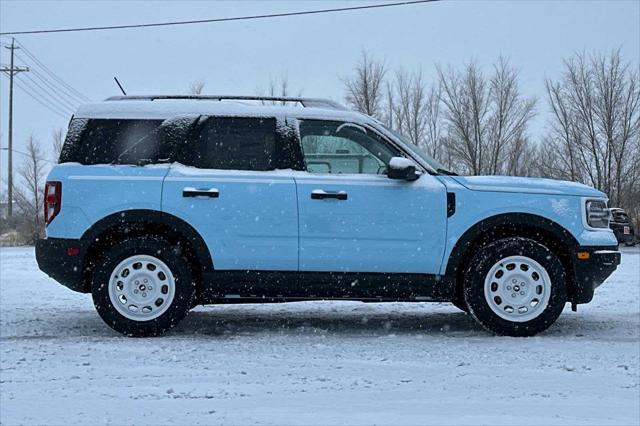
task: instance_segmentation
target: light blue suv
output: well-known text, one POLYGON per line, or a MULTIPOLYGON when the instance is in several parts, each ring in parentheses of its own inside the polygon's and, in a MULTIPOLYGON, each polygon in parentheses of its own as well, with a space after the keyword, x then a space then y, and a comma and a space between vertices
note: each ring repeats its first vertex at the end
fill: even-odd
POLYGON ((40 269, 64 285, 79 292, 91 293, 99 315, 113 329, 131 336, 159 335, 174 326, 197 304, 278 302, 329 299, 368 301, 449 301, 470 314, 491 333, 526 337, 546 329, 557 319, 567 302, 575 306, 591 301, 595 290, 616 268, 620 261, 616 238, 610 228, 606 194, 582 184, 541 179, 455 175, 375 119, 325 100, 300 98, 128 96, 82 106, 72 118, 60 159, 47 178, 44 208, 48 234, 35 249, 40 269))

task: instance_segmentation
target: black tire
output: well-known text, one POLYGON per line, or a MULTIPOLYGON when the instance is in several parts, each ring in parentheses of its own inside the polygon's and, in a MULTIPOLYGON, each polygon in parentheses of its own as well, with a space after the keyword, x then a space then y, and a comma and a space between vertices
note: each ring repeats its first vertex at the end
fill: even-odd
POLYGON ((567 300, 566 283, 566 277, 564 268, 557 256, 545 246, 535 241, 524 238, 509 238, 496 241, 483 246, 475 253, 465 273, 464 286, 464 297, 471 314, 483 327, 494 334, 518 337, 532 336, 545 330, 555 322, 561 313, 567 300), (524 256, 534 260, 545 269, 551 281, 549 301, 544 309, 537 317, 524 322, 510 321, 501 317, 493 311, 485 297, 485 279, 492 267, 500 261, 511 256, 524 256))
POLYGON ((162 334, 176 325, 185 317, 192 305, 195 293, 195 284, 192 278, 192 273, 187 260, 183 256, 180 249, 161 239, 148 237, 129 239, 112 247, 105 252, 97 262, 92 281, 92 294, 95 308, 105 323, 115 330, 127 336, 142 337, 157 336, 162 334), (114 270, 123 260, 136 255, 143 255, 152 256, 162 261, 168 266, 175 281, 175 291, 173 299, 166 311, 156 318, 148 320, 133 320, 122 315, 113 305, 109 295, 108 284, 114 270))

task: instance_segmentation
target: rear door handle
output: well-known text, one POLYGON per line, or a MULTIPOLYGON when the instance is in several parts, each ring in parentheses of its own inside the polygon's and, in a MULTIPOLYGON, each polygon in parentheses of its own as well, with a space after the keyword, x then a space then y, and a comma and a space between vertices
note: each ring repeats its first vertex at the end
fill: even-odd
POLYGON ((311 192, 311 199, 317 200, 328 199, 347 200, 348 196, 347 192, 343 191, 334 192, 317 189, 311 192))
POLYGON ((183 188, 182 197, 200 197, 219 198, 219 190, 215 188, 202 189, 189 187, 183 188))

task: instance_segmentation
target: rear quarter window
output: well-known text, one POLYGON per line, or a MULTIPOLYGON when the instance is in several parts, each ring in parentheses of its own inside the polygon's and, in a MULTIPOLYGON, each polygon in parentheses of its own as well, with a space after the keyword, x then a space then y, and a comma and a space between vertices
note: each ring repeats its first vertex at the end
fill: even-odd
POLYGON ((152 162, 157 160, 159 149, 159 134, 158 129, 163 120, 102 119, 73 119, 70 124, 59 162, 76 162, 87 165, 98 164, 108 164, 116 161, 122 164, 135 164, 143 158, 152 162))

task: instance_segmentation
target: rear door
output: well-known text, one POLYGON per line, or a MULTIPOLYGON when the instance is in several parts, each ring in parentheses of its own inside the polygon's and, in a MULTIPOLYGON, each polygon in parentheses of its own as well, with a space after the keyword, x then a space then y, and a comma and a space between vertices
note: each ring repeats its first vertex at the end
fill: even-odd
POLYGON ((284 157, 281 138, 276 131, 276 118, 201 117, 184 144, 177 149, 176 158, 179 164, 172 165, 164 182, 162 206, 163 210, 183 219, 194 227, 204 239, 210 251, 216 270, 296 271, 298 267, 298 241, 296 188, 291 172, 275 170, 290 167, 288 160, 284 157))
POLYGON ((356 124, 332 121, 300 120, 299 131, 307 172, 296 175, 298 195, 300 230, 300 271, 403 273, 438 274, 443 253, 446 227, 446 189, 435 177, 425 173, 417 181, 392 180, 386 176, 389 159, 403 155, 399 150, 374 131, 356 124))

